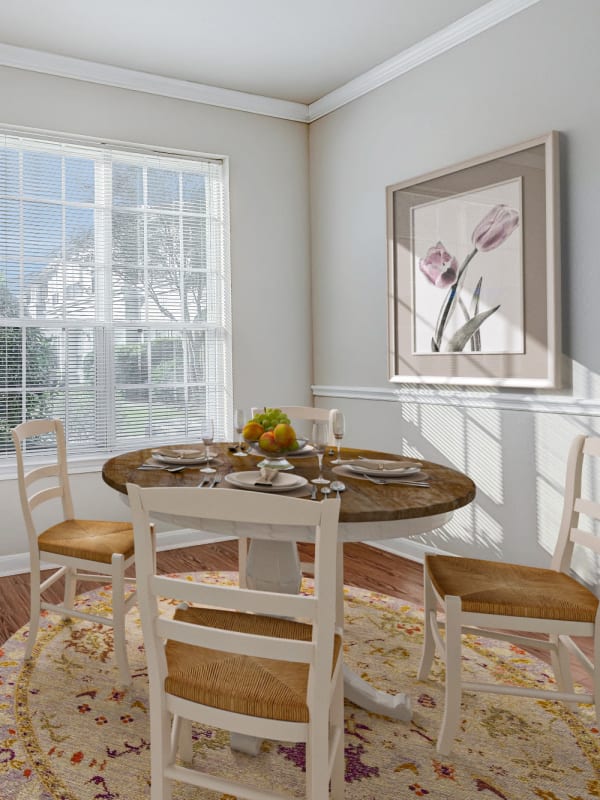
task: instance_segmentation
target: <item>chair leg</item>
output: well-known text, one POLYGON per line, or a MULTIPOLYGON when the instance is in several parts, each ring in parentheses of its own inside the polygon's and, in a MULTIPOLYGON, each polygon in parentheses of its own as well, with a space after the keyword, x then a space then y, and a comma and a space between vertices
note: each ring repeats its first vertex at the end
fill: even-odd
POLYGON ((433 587, 427 571, 427 566, 425 566, 424 579, 424 639, 420 665, 417 676, 419 680, 425 680, 429 674, 435 653, 436 646, 432 629, 436 619, 437 601, 433 587))
POLYGON ((75 568, 68 568, 65 574, 64 603, 64 607, 68 610, 73 609, 76 591, 77 575, 75 568))
POLYGON ((445 692, 445 708, 437 744, 437 750, 442 756, 450 753, 460 720, 461 692, 461 603, 460 597, 448 596, 445 601, 446 613, 445 663, 446 669, 445 692))
POLYGON ((599 708, 600 700, 600 632, 596 630, 594 641, 593 655, 594 669, 592 677, 593 681, 593 687, 595 710, 596 724, 600 726, 600 712, 599 708))
POLYGON ((113 554, 112 561, 113 568, 112 585, 112 603, 115 656, 118 668, 120 684, 126 686, 131 684, 131 676, 128 663, 125 630, 125 592, 124 559, 122 555, 113 554))
POLYGON ((329 800, 329 748, 328 744, 329 714, 323 719, 323 713, 320 708, 309 726, 309 732, 306 743, 306 794, 307 800, 329 800))
POLYGON ((192 765, 193 756, 192 721, 179 717, 175 717, 173 721, 173 760, 175 760, 178 751, 182 762, 187 765, 192 765))
POLYGON ((164 776, 166 767, 172 763, 171 754, 171 716, 167 710, 160 705, 160 697, 156 697, 156 711, 152 711, 152 699, 150 708, 151 759, 151 785, 150 800, 172 800, 172 781, 164 776))
MULTIPOLYGON (((550 651, 552 668, 554 673, 559 691, 566 693, 574 693, 574 687, 573 683, 569 653, 562 641, 560 635, 550 635, 549 639, 555 648, 550 651)), ((565 705, 572 711, 576 711, 576 703, 572 702, 566 702, 565 705)))
POLYGON ((39 561, 34 562, 33 557, 30 569, 30 619, 28 637, 25 650, 24 658, 27 660, 31 658, 33 650, 38 634, 41 610, 40 577, 39 561))
POLYGON ((247 588, 246 576, 248 549, 248 539, 244 538, 240 538, 238 541, 238 569, 239 575, 238 582, 240 588, 247 588))
POLYGON ((330 718, 330 723, 334 731, 339 730, 340 736, 337 748, 333 758, 330 789, 331 787, 331 800, 343 800, 344 796, 345 772, 344 741, 344 704, 343 671, 342 671, 335 687, 332 702, 330 718))

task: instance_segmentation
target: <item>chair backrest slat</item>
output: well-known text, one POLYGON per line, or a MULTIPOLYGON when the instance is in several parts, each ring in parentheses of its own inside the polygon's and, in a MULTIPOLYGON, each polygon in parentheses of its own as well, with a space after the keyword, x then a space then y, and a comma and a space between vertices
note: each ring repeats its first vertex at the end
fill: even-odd
POLYGON ((63 495, 62 487, 57 486, 41 490, 34 494, 29 496, 28 504, 30 509, 34 509, 43 503, 55 498, 61 498, 63 495))
POLYGON ((201 647, 254 657, 267 657, 273 659, 309 663, 313 661, 315 646, 312 641, 300 641, 282 638, 276 638, 249 633, 242 633, 203 626, 185 622, 161 618, 155 621, 156 636, 201 647))
MULTIPOLYGON (((315 526, 321 517, 318 504, 297 498, 285 498, 277 495, 270 498, 268 515, 264 509, 264 496, 260 493, 250 493, 235 489, 219 488, 218 495, 206 489, 202 491, 202 502, 198 503, 200 495, 197 487, 172 487, 178 490, 179 515, 188 517, 269 525, 302 526, 315 526), (228 502, 224 503, 225 497, 228 502)), ((173 513, 173 498, 162 488, 148 488, 144 490, 145 504, 156 513, 173 513)))
POLYGON ((25 476, 25 485, 28 487, 37 482, 44 479, 58 477, 60 473, 60 467, 57 463, 35 468, 29 471, 25 476))
POLYGON ((600 554, 600 538, 591 532, 573 528, 575 529, 571 529, 570 538, 572 542, 586 547, 600 554))
POLYGON ((583 514, 594 519, 600 519, 600 503, 580 497, 576 499, 574 506, 576 512, 583 514))
POLYGON ((600 437, 586 437, 584 444, 583 451, 585 455, 596 456, 600 456, 600 437))
POLYGON ((160 576, 155 576, 150 581, 150 588, 157 595, 164 598, 217 607, 226 609, 236 607, 245 612, 268 614, 284 617, 297 617, 302 616, 311 621, 315 618, 316 600, 312 597, 305 597, 254 590, 250 593, 240 594, 238 587, 217 586, 160 576))

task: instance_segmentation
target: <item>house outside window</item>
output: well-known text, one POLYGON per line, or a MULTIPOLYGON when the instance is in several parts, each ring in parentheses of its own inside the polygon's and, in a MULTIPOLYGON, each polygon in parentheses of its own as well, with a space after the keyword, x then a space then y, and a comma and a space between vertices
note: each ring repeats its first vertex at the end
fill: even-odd
POLYGON ((227 437, 231 412, 231 323, 228 248, 226 172, 223 160, 145 152, 6 134, 0 135, 0 453, 9 458, 13 452, 10 429, 27 418, 58 417, 64 421, 71 454, 131 449, 158 442, 197 441, 203 419, 214 419, 216 438, 227 437))

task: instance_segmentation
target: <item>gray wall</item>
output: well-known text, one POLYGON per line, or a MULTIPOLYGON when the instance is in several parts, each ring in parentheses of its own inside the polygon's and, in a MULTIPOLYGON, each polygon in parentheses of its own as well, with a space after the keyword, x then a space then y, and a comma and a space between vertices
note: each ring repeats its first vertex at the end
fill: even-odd
MULTIPOLYGON (((21 126, 155 146, 229 156, 230 181, 234 402, 245 409, 263 402, 309 403, 312 371, 308 207, 308 126, 278 119, 19 70, 0 68, 0 126, 21 126), (302 343, 291 351, 290 343, 302 343)), ((93 474, 73 476, 73 490, 76 512, 81 516, 123 517, 125 509, 114 493, 104 486, 97 471, 93 474)), ((4 508, 0 539, 0 555, 24 552, 27 548, 14 480, 0 480, 0 507, 4 508)))
MULTIPOLYGON (((595 42, 600 26, 600 4, 595 0, 546 0, 310 125, 312 258, 315 382, 322 405, 343 407, 349 419, 348 443, 410 453, 466 469, 478 485, 478 502, 457 515, 449 527, 422 540, 451 552, 547 564, 558 524, 566 448, 574 432, 597 429, 600 352, 598 345, 598 211, 600 207, 600 104, 597 100, 600 54, 595 42), (484 392, 486 409, 474 392, 455 391, 445 404, 433 405, 420 391, 411 391, 406 402, 396 402, 387 380, 386 186, 552 131, 562 132, 563 334, 568 386, 559 393, 533 401, 526 393, 484 392)), ((581 568, 589 575, 596 567, 589 563, 581 568)))

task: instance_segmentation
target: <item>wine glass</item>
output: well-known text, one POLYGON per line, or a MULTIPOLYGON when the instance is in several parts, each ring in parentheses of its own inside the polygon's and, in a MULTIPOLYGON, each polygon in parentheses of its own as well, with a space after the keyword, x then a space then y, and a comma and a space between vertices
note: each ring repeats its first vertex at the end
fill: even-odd
POLYGON ((234 454, 234 456, 244 457, 248 455, 242 448, 242 434, 245 423, 245 413, 243 409, 236 409, 234 415, 234 426, 235 430, 238 435, 238 440, 237 449, 234 454))
POLYGON ((337 458, 331 461, 332 464, 342 464, 341 453, 341 445, 345 432, 345 420, 342 412, 336 410, 333 415, 332 422, 332 432, 337 444, 337 458))
POLYGON ((323 456, 328 442, 329 432, 329 426, 327 422, 314 422, 312 428, 312 444, 317 454, 319 469, 319 474, 318 478, 312 480, 312 483, 322 485, 329 484, 329 480, 323 478, 322 471, 323 456))
POLYGON ((206 466, 199 470, 203 473, 213 473, 217 471, 209 465, 210 458, 209 449, 209 445, 214 441, 214 424, 212 419, 206 419, 202 425, 200 433, 203 442, 205 446, 205 451, 204 455, 206 462, 206 466))

